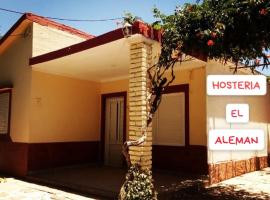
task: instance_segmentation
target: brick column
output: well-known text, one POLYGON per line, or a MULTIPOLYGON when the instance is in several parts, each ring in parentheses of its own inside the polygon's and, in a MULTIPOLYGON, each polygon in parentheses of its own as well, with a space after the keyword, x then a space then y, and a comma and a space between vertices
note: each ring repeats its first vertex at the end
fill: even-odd
MULTIPOLYGON (((143 42, 135 43, 130 45, 130 51, 129 88, 129 140, 136 140, 142 136, 142 127, 146 126, 147 120, 147 109, 149 109, 147 98, 148 91, 147 86, 148 79, 147 76, 147 69, 151 64, 152 49, 151 45, 143 42)), ((132 164, 139 163, 145 169, 151 169, 152 165, 152 129, 151 124, 147 129, 147 137, 146 142, 138 146, 134 146, 130 147, 129 151, 132 164)))

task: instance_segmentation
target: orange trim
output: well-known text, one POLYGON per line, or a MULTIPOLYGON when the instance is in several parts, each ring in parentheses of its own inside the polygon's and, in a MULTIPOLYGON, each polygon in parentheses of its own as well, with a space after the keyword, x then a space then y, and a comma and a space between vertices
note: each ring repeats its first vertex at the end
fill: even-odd
POLYGON ((66 32, 70 33, 71 34, 76 35, 82 38, 87 39, 91 39, 95 37, 95 36, 89 34, 76 29, 65 25, 48 19, 44 17, 40 16, 30 13, 25 13, 10 29, 0 40, 0 45, 7 39, 24 20, 29 20, 33 22, 37 23, 43 26, 47 26, 53 28, 66 32))

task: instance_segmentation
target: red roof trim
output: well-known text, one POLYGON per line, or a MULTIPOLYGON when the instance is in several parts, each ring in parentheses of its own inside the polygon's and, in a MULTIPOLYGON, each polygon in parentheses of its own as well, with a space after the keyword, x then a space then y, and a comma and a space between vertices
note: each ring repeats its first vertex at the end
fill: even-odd
POLYGON ((29 64, 32 65, 33 65, 44 62, 59 58, 66 56, 95 47, 123 38, 123 34, 121 29, 116 29, 118 30, 112 31, 107 33, 89 40, 67 47, 54 51, 41 55, 31 58, 30 57, 29 64))
POLYGON ((43 26, 47 26, 61 30, 65 32, 69 32, 70 33, 78 36, 82 38, 89 39, 96 37, 94 36, 79 30, 63 24, 50 20, 44 17, 40 16, 31 13, 27 13, 25 14, 27 18, 29 20, 37 23, 43 26))
MULTIPOLYGON (((51 52, 38 56, 31 58, 30 59, 28 64, 33 65, 44 62, 63 57, 83 51, 92 48, 120 39, 124 37, 122 29, 121 28, 115 30, 96 37, 92 39, 73 45, 66 47, 62 49, 51 52)), ((132 27, 132 34, 141 34, 146 37, 155 40, 160 41, 161 37, 161 33, 158 31, 153 29, 142 22, 136 21, 132 27)))
POLYGON ((44 17, 40 16, 30 13, 25 13, 25 14, 21 16, 21 17, 9 30, 0 40, 0 45, 2 44, 23 21, 27 19, 33 22, 35 22, 43 26, 46 26, 61 30, 65 32, 67 32, 71 34, 76 35, 82 38, 87 39, 91 39, 95 37, 95 36, 89 34, 76 29, 65 25, 48 19, 44 17))
POLYGON ((26 15, 23 15, 9 30, 0 40, 0 46, 9 36, 10 35, 11 35, 14 30, 26 19, 26 15))

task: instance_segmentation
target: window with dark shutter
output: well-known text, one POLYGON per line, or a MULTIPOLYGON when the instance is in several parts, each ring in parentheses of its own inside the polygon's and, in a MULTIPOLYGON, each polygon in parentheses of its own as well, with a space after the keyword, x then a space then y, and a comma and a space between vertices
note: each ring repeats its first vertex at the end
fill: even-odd
POLYGON ((153 134, 153 145, 178 146, 185 146, 185 93, 179 92, 177 93, 164 94, 159 108, 155 114, 153 120, 152 128, 153 134))
POLYGON ((10 106, 11 90, 0 90, 0 135, 7 135, 9 134, 9 130, 10 106))

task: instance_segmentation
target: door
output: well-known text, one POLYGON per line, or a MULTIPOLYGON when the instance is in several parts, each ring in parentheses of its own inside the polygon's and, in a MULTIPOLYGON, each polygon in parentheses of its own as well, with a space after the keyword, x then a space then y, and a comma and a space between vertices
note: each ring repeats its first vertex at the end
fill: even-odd
POLYGON ((105 156, 104 154, 105 160, 105 165, 111 166, 118 167, 122 166, 123 163, 122 148, 124 132, 124 97, 108 97, 109 98, 106 98, 105 106, 106 104, 105 111, 105 156))

